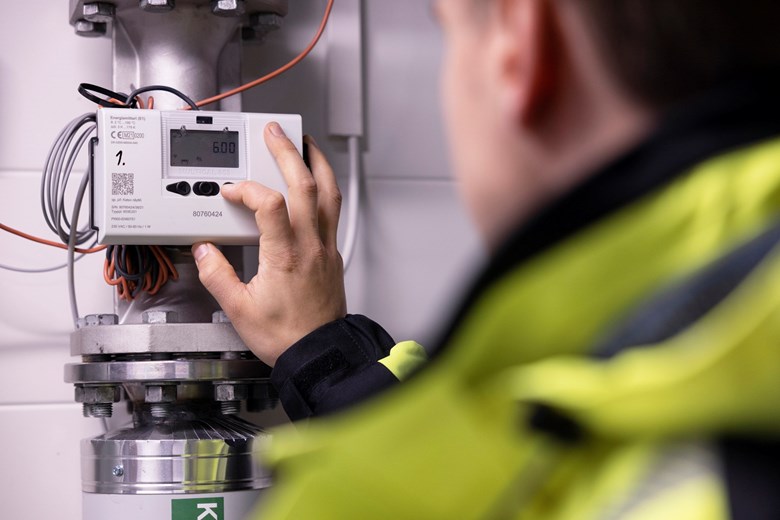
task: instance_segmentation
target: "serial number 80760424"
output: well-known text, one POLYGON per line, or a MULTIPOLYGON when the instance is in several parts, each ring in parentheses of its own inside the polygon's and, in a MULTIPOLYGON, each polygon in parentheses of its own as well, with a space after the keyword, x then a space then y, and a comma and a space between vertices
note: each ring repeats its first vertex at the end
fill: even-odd
POLYGON ((200 218, 223 218, 223 211, 218 211, 197 210, 192 212, 193 217, 200 218))

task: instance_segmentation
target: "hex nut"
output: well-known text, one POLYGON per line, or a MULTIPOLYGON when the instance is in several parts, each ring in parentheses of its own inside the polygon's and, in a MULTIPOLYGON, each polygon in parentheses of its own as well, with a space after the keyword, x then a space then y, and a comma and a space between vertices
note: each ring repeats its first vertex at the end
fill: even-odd
POLYGON ((251 26, 261 30, 266 33, 281 28, 284 18, 274 13, 253 13, 250 18, 250 22, 251 26))
POLYGON ((109 385, 87 386, 79 385, 75 387, 75 393, 74 398, 76 402, 87 404, 103 404, 119 402, 121 394, 119 386, 115 385, 109 385))
POLYGON ((222 323, 231 323, 231 321, 228 317, 226 313, 224 311, 220 310, 221 311, 215 311, 212 315, 212 322, 213 324, 222 323))
POLYGON ((140 0, 139 7, 143 10, 149 12, 167 12, 173 10, 175 7, 175 0, 140 0))
POLYGON ((246 400, 248 397, 248 386, 244 384, 235 384, 229 383, 227 384, 215 384, 215 400, 221 402, 246 400))
POLYGON ((233 17, 243 16, 245 12, 245 4, 244 0, 212 0, 211 5, 212 13, 218 16, 233 17))
POLYGON ((171 403, 176 401, 177 395, 177 385, 147 385, 145 389, 145 402, 150 403, 171 403))
POLYGON ((78 328, 101 326, 117 325, 119 321, 118 315, 114 314, 94 314, 92 315, 88 315, 78 320, 78 328))
POLYGON ((119 322, 119 318, 117 314, 102 314, 98 315, 99 325, 104 326, 113 325, 117 325, 119 322))
POLYGON ((85 3, 83 7, 83 15, 85 19, 91 22, 106 23, 113 21, 116 13, 116 8, 113 4, 105 2, 93 2, 89 3, 85 3))
POLYGON ((97 37, 104 36, 107 31, 107 27, 105 23, 92 22, 85 19, 78 19, 74 25, 75 31, 77 35, 85 37, 97 37))
POLYGON ((142 313, 142 320, 144 324, 155 324, 178 323, 178 315, 175 311, 159 310, 154 310, 150 311, 146 311, 142 313))

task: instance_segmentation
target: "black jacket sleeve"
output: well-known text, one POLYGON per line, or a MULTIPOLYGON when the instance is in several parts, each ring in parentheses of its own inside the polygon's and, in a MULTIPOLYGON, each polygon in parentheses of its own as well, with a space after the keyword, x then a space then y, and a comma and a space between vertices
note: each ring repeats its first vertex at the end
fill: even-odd
POLYGON ((301 339, 280 356, 271 374, 271 382, 276 389, 286 413, 293 421, 334 412, 356 403, 396 383, 397 379, 379 360, 387 356, 395 344, 392 337, 378 324, 362 315, 349 315, 344 318, 324 325, 301 339))

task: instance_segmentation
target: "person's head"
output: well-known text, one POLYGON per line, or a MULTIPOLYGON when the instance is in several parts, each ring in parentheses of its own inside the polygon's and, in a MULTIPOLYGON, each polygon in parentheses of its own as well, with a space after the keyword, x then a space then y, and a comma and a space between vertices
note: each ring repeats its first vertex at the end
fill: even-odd
POLYGON ((780 45, 774 42, 775 25, 780 18, 780 2, 773 0, 588 0, 435 0, 435 7, 445 32, 446 52, 443 70, 443 93, 453 164, 465 201, 488 244, 494 248, 517 222, 646 134, 662 110, 739 73, 779 67, 780 45))

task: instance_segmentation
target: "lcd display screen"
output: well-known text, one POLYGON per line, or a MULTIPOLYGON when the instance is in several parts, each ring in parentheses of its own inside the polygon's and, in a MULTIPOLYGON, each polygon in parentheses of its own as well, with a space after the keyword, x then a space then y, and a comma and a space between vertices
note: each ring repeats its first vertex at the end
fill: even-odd
POLYGON ((170 134, 170 166, 175 167, 239 168, 239 131, 216 131, 177 129, 171 129, 170 134))

